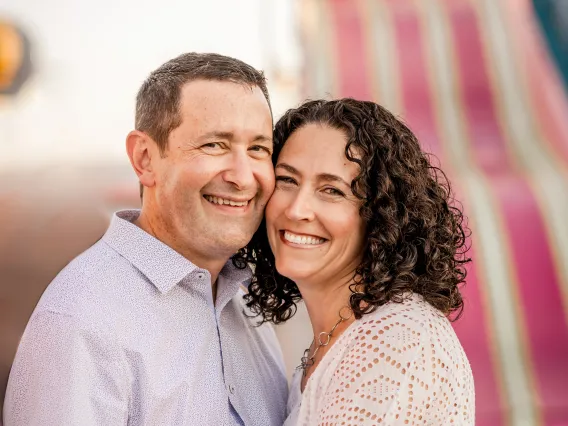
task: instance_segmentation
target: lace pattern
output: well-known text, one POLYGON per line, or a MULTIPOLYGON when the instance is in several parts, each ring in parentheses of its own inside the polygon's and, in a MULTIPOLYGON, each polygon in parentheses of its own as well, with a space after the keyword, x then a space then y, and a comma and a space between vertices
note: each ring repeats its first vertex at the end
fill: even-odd
POLYGON ((398 425, 474 425, 474 385, 470 366, 462 347, 448 320, 418 295, 414 295, 401 304, 390 303, 355 322, 341 335, 310 378, 302 396, 300 392, 301 372, 294 375, 288 408, 289 414, 285 426, 344 425, 373 425, 377 424, 398 425))

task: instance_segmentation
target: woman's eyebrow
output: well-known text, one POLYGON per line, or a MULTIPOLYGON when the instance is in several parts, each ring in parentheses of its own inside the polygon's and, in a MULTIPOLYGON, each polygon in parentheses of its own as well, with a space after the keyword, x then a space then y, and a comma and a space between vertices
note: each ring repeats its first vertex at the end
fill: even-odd
MULTIPOLYGON (((349 183, 339 176, 333 174, 327 173, 318 174, 316 178, 321 181, 334 182, 338 182, 350 187, 349 183)), ((285 163, 280 163, 275 166, 276 169, 281 168, 292 174, 297 176, 301 176, 301 173, 297 169, 290 165, 285 163)))
POLYGON ((344 180, 344 179, 339 176, 331 174, 325 173, 321 174, 320 174, 316 177, 320 180, 331 182, 337 182, 342 183, 347 186, 351 185, 344 180))
POLYGON ((292 174, 299 176, 301 175, 301 174, 297 169, 292 166, 285 163, 278 163, 275 167, 275 169, 281 168, 287 171, 292 174))

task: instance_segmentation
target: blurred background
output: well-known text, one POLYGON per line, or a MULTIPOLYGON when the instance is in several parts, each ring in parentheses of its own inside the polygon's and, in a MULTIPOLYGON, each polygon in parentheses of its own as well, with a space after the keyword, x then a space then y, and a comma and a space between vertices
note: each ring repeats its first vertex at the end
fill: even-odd
MULTIPOLYGON (((139 206, 137 179, 126 158, 124 139, 133 126, 135 92, 149 72, 176 55, 189 51, 212 51, 237 57, 267 72, 275 117, 307 98, 348 96, 378 101, 404 119, 416 133, 426 150, 436 154, 465 207, 472 231, 472 263, 465 289, 466 311, 455 327, 470 360, 476 383, 477 424, 489 426, 514 425, 568 425, 568 96, 568 0, 238 0, 179 1, 121 0, 76 1, 72 0, 0 0, 0 407, 16 346, 35 304, 50 281, 65 264, 103 235, 113 210, 139 206)), ((298 364, 301 354, 311 341, 311 327, 302 308, 291 322, 277 328, 290 374, 298 364)))

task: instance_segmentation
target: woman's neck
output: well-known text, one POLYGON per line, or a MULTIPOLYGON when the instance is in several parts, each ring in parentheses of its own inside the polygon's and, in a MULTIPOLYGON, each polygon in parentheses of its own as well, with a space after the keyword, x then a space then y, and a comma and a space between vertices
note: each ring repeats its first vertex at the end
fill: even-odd
POLYGON ((353 277, 345 279, 340 279, 325 283, 303 282, 297 283, 309 315, 313 330, 315 341, 317 344, 317 336, 323 332, 328 333, 340 319, 340 311, 343 318, 351 317, 347 320, 342 322, 334 334, 338 334, 348 326, 354 320, 353 316, 347 308, 351 307, 349 301, 352 292, 349 285, 353 283, 353 277))

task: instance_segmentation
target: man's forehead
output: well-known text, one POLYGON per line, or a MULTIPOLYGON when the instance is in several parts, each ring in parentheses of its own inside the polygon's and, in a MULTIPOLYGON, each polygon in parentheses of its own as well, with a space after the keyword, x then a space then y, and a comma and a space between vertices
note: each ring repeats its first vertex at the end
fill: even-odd
POLYGON ((177 130, 195 141, 203 139, 245 139, 249 140, 272 139, 272 117, 268 105, 260 88, 228 82, 198 80, 189 83, 182 88, 182 95, 180 107, 181 124, 177 130))
POLYGON ((267 102, 260 88, 256 86, 252 87, 229 82, 205 81, 196 81, 187 84, 182 90, 180 102, 180 114, 183 121, 208 121, 211 126, 227 126, 223 129, 213 128, 209 130, 229 131, 238 123, 246 124, 246 126, 269 127, 272 131, 272 116, 267 102))
POLYGON ((263 104, 268 108, 268 103, 260 87, 243 83, 237 83, 229 81, 207 80, 198 79, 187 83, 181 89, 180 103, 183 106, 189 107, 194 106, 201 110, 204 103, 211 104, 220 102, 225 103, 248 99, 249 101, 256 100, 263 104))

